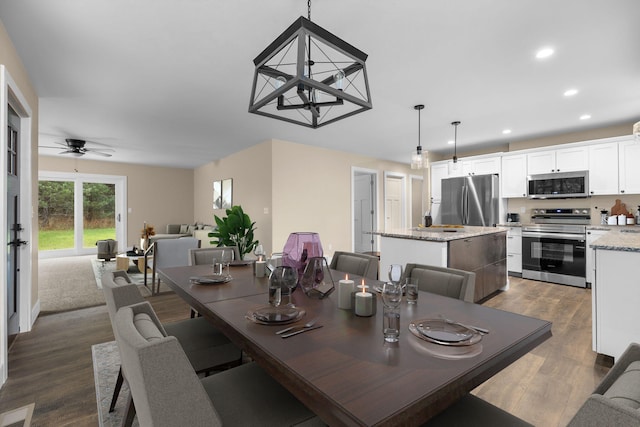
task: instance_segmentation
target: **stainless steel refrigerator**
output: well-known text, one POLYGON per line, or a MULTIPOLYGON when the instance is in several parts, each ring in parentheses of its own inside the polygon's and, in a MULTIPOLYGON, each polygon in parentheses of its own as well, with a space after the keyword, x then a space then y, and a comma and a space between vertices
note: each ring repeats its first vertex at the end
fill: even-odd
POLYGON ((493 226, 499 222, 499 180, 497 174, 486 175, 468 176, 443 179, 441 183, 442 187, 441 204, 442 224, 458 224, 476 226, 493 226))

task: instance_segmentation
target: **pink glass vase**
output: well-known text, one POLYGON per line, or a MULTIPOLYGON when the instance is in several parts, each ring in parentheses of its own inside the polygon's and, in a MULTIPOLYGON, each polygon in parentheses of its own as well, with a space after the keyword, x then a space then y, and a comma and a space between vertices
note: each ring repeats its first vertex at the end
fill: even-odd
POLYGON ((310 258, 319 257, 323 257, 323 250, 318 233, 312 232, 295 232, 290 234, 284 247, 283 252, 282 265, 289 266, 295 268, 298 272, 298 278, 302 277, 306 266, 310 258))

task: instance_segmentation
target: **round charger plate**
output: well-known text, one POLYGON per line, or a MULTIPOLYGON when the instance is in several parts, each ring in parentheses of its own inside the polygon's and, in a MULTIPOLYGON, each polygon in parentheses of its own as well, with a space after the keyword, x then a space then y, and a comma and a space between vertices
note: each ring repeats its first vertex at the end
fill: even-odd
POLYGON ((482 340, 482 335, 476 331, 454 323, 449 323, 442 319, 423 319, 412 321, 409 325, 409 329, 412 334, 420 339, 444 346, 469 346, 477 343, 482 340))
POLYGON ((192 284, 203 285, 208 285, 221 284, 229 282, 232 278, 226 275, 219 275, 215 274, 213 275, 194 276, 189 279, 192 284))
POLYGON ((246 315, 247 319, 255 323, 267 325, 281 325, 298 321, 306 314, 305 310, 292 306, 282 306, 274 307, 269 305, 257 308, 253 310, 249 310, 246 315))

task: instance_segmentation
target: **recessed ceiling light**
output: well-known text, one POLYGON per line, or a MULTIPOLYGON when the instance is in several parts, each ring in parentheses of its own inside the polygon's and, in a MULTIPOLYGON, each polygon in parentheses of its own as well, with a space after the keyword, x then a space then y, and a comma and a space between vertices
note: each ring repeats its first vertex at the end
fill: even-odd
POLYGON ((584 114, 579 117, 580 120, 587 120, 591 118, 591 115, 587 114, 584 114))
POLYGON ((512 131, 509 129, 504 129, 502 132, 502 134, 510 134, 512 131))
POLYGON ((447 140, 447 144, 452 145, 454 144, 454 141, 453 140, 449 140, 448 142, 447 140))
POLYGON ((578 90, 576 89, 569 89, 564 92, 564 96, 567 97, 573 96, 577 94, 578 92, 578 90))
POLYGON ((544 59, 549 57, 553 55, 554 53, 554 49, 549 47, 544 47, 546 48, 542 48, 536 52, 536 58, 539 59, 544 59))

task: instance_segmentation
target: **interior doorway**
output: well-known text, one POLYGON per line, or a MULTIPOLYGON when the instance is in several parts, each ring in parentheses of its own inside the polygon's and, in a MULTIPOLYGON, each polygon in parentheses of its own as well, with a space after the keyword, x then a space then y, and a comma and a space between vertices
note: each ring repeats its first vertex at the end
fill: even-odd
POLYGON ((384 190, 385 210, 385 231, 404 229, 406 226, 406 211, 405 207, 406 193, 406 176, 402 174, 390 172, 385 172, 384 190))
POLYGON ((352 173, 352 186, 353 202, 352 206, 353 240, 353 251, 358 253, 371 252, 377 252, 377 240, 371 232, 376 231, 377 227, 377 171, 365 169, 353 168, 352 173))

